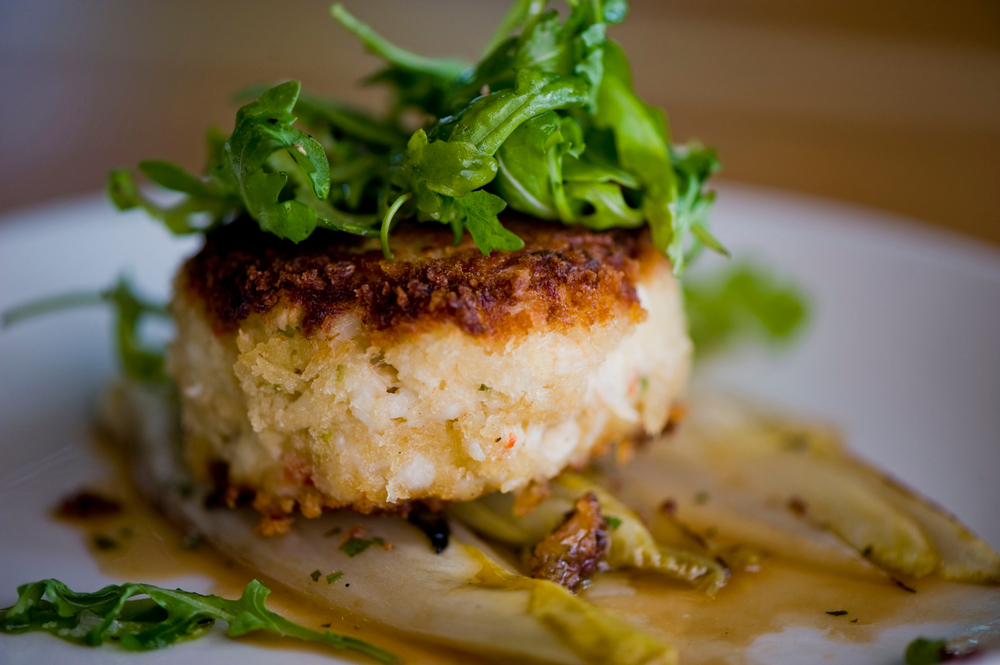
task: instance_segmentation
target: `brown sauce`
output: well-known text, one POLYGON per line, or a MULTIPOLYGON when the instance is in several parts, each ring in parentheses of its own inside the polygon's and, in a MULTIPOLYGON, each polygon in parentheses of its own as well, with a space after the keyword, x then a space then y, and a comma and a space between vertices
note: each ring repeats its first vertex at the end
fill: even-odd
POLYGON ((870 644, 885 630, 908 624, 969 621, 989 613, 1000 618, 1000 589, 944 582, 936 579, 910 582, 916 593, 906 591, 890 581, 880 583, 814 571, 774 557, 762 561, 759 573, 737 572, 714 600, 691 589, 648 575, 633 577, 634 595, 600 595, 589 600, 673 641, 679 647, 683 665, 733 665, 746 661, 745 651, 758 637, 792 627, 822 630, 831 641, 870 644))
MULTIPOLYGON (((757 572, 737 571, 714 600, 684 585, 650 575, 610 574, 583 592, 589 601, 615 612, 637 625, 668 639, 679 647, 682 665, 737 665, 748 661, 745 653, 758 637, 792 627, 824 631, 830 640, 861 644, 873 642, 885 629, 913 623, 972 621, 990 615, 1000 624, 1000 588, 950 583, 935 579, 906 581, 917 593, 910 592, 887 579, 881 582, 831 574, 772 557, 763 558, 757 572)), ((65 520, 84 530, 97 564, 106 575, 122 581, 167 582, 195 575, 211 579, 210 593, 235 599, 250 580, 259 576, 272 591, 267 607, 303 625, 358 637, 391 651, 408 664, 471 662, 468 654, 417 640, 343 610, 325 608, 274 581, 232 561, 203 544, 199 546, 142 500, 115 454, 107 454, 117 478, 98 491, 121 502, 123 509, 119 514, 84 520, 65 520), (96 546, 98 536, 113 540, 115 547, 96 546)), ((330 649, 266 635, 258 635, 239 639, 281 651, 302 651, 330 655, 330 649)), ((339 658, 369 662, 348 652, 335 652, 339 658)))

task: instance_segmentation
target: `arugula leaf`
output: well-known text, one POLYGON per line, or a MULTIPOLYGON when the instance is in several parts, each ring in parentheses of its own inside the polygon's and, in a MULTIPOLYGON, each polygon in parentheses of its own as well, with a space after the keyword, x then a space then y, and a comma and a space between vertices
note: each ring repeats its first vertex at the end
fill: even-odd
POLYGON ((554 109, 581 105, 586 99, 580 80, 529 69, 518 72, 515 86, 478 98, 458 116, 433 128, 433 142, 422 129, 413 135, 403 156, 392 169, 392 182, 404 191, 414 191, 418 216, 445 222, 461 222, 470 232, 480 250, 487 254, 493 249, 519 249, 524 243, 502 227, 496 215, 506 207, 504 201, 491 193, 474 191, 491 182, 498 172, 498 164, 493 155, 519 126, 533 117, 554 109), (447 203, 437 194, 452 198, 447 203))
POLYGON ((555 206, 546 156, 546 144, 554 133, 559 132, 559 117, 552 111, 535 117, 518 127, 502 145, 496 155, 498 173, 493 189, 513 207, 541 219, 557 219, 558 215, 555 206))
MULTIPOLYGON (((315 132, 321 132, 329 137, 331 143, 346 139, 357 140, 361 145, 389 148, 405 143, 406 137, 394 124, 382 121, 366 110, 358 108, 333 100, 300 92, 292 112, 302 124, 315 132)), ((270 86, 254 85, 243 89, 234 95, 234 100, 238 102, 251 101, 261 96, 270 86)), ((331 147, 326 145, 327 151, 331 147)))
POLYGON ((642 212, 631 207, 626 201, 620 185, 613 183, 571 183, 565 184, 565 191, 568 199, 589 205, 591 212, 579 215, 575 220, 588 228, 599 231, 615 228, 639 228, 645 223, 642 212))
POLYGON ((748 264, 738 264, 725 273, 701 280, 685 280, 683 285, 690 335, 700 357, 723 349, 742 337, 760 337, 776 343, 789 341, 800 331, 808 316, 808 309, 804 295, 791 284, 781 284, 765 271, 748 264))
POLYGON ((244 200, 247 210, 265 231, 298 242, 309 236, 320 221, 317 213, 300 194, 305 183, 297 182, 293 198, 285 199, 282 195, 289 180, 289 172, 266 169, 269 158, 279 150, 285 149, 297 168, 308 178, 316 198, 322 201, 328 196, 330 185, 329 164, 321 145, 302 131, 292 127, 295 118, 292 114, 300 89, 298 81, 290 81, 265 91, 258 99, 238 110, 234 132, 224 146, 220 164, 212 172, 221 182, 236 186, 244 200))
POLYGON ((487 256, 494 248, 505 251, 514 251, 522 248, 525 244, 518 236, 503 227, 498 218, 498 214, 506 207, 506 203, 499 197, 482 190, 478 190, 451 201, 452 205, 464 228, 469 231, 477 247, 487 256))
POLYGON ((76 307, 108 303, 115 309, 118 356, 126 373, 132 379, 143 382, 158 382, 166 380, 164 369, 164 355, 162 350, 153 349, 140 338, 140 325, 146 317, 170 318, 165 307, 150 302, 138 296, 127 279, 121 277, 112 287, 100 292, 85 292, 66 294, 27 303, 5 311, 2 317, 2 325, 6 327, 34 317, 76 307))
POLYGON ((151 180, 166 189, 188 194, 187 198, 172 206, 165 206, 155 203, 140 191, 131 173, 121 169, 112 171, 108 176, 107 187, 110 198, 119 210, 124 211, 140 207, 152 217, 163 222, 173 234, 183 235, 205 231, 227 218, 234 216, 241 206, 239 198, 219 187, 215 183, 203 181, 175 165, 161 161, 142 161, 138 168, 151 180))
POLYGON ((227 636, 234 638, 256 631, 263 631, 360 653, 380 663, 399 663, 394 655, 364 641, 326 631, 315 631, 288 620, 266 609, 266 599, 271 591, 258 580, 251 581, 237 600, 136 583, 109 585, 94 593, 76 593, 58 580, 49 579, 19 586, 17 603, 0 611, 0 632, 14 634, 32 631, 45 631, 75 644, 94 646, 113 641, 130 651, 144 651, 163 648, 175 643, 199 637, 208 632, 217 620, 228 623, 227 636))
POLYGON ((668 136, 661 117, 657 117, 638 97, 632 88, 630 67, 621 48, 612 41, 605 45, 604 60, 605 72, 598 95, 598 109, 594 117, 595 127, 613 131, 618 158, 622 167, 634 175, 643 186, 643 212, 649 224, 654 245, 670 257, 677 273, 683 270, 683 253, 678 251, 681 234, 675 232, 675 210, 677 198, 677 184, 666 143, 668 136))
POLYGON ((492 155, 520 125, 533 117, 555 109, 567 109, 583 105, 587 99, 586 83, 578 77, 562 76, 534 68, 527 68, 517 72, 514 86, 482 96, 472 101, 460 114, 443 120, 432 132, 433 137, 449 141, 466 141, 473 144, 484 154, 492 155))

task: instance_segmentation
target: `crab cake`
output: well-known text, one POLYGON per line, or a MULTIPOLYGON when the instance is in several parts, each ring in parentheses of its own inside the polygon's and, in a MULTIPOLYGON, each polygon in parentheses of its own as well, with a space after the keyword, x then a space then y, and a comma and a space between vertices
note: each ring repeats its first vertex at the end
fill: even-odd
POLYGON ((652 246, 646 231, 595 232, 506 215, 501 221, 526 242, 523 250, 483 255, 468 238, 453 246, 451 232, 435 225, 404 224, 392 232, 393 261, 384 260, 378 241, 319 231, 297 246, 264 233, 250 220, 239 220, 209 233, 204 248, 181 268, 171 306, 179 328, 168 366, 180 389, 187 460, 195 474, 255 495, 256 507, 275 520, 295 511, 315 517, 325 508, 349 507, 362 512, 405 510, 411 502, 468 501, 493 490, 517 491, 552 478, 568 466, 580 466, 612 444, 658 433, 666 426, 671 406, 685 386, 691 354, 679 290, 667 260, 652 246))

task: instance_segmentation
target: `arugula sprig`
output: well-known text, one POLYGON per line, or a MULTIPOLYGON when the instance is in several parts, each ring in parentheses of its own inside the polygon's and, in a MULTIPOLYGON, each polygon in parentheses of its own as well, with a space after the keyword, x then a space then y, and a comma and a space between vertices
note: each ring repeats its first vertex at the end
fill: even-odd
POLYGON ((228 623, 227 636, 233 639, 258 630, 357 652, 381 663, 398 663, 398 657, 362 640, 326 631, 312 630, 288 620, 266 608, 266 599, 271 591, 258 580, 251 581, 237 600, 138 583, 111 585, 92 593, 76 593, 58 580, 49 579, 19 586, 17 603, 0 611, 0 632, 11 634, 33 631, 45 631, 72 643, 95 647, 108 642, 116 642, 127 650, 144 651, 163 648, 178 642, 197 638, 207 633, 217 620, 228 623))
POLYGON ((623 21, 629 9, 625 0, 569 0, 565 19, 544 0, 516 0, 478 64, 414 54, 389 42, 339 4, 332 5, 330 15, 386 63, 367 83, 389 85, 394 98, 384 118, 304 94, 294 80, 259 92, 258 98, 239 109, 231 137, 211 139, 208 175, 199 178, 164 162, 141 162, 138 169, 158 185, 187 196, 172 206, 160 206, 143 194, 128 171, 114 171, 109 178, 109 192, 120 209, 142 207, 177 233, 205 231, 245 212, 265 230, 298 243, 320 228, 379 238, 389 259, 392 226, 405 218, 450 225, 458 240, 467 231, 483 253, 523 248, 522 240, 502 225, 498 215, 508 207, 538 218, 597 229, 650 227, 653 242, 670 260, 677 275, 703 246, 726 253, 708 229, 707 215, 715 197, 704 184, 720 165, 714 151, 696 146, 672 147, 664 114, 642 102, 634 89, 628 62, 620 46, 607 37, 607 27, 623 21), (420 125, 404 130, 406 111, 416 111, 420 125))
POLYGON ((31 302, 12 308, 4 312, 1 318, 3 327, 14 325, 28 319, 66 309, 101 304, 111 305, 116 315, 115 325, 118 353, 123 369, 130 378, 142 382, 158 382, 166 380, 163 352, 143 340, 140 333, 142 321, 149 317, 168 319, 170 314, 164 306, 151 302, 139 296, 126 278, 120 277, 116 283, 104 291, 70 293, 31 302))

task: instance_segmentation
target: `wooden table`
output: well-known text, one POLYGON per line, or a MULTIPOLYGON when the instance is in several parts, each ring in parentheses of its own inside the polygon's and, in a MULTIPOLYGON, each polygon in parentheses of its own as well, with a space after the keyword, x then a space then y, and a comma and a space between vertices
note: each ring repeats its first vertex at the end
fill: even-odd
MULTIPOLYGON (((871 0, 633 0, 629 22, 614 31, 634 60, 637 86, 651 101, 668 109, 675 139, 699 138, 718 147, 725 164, 723 177, 869 204, 1000 243, 1000 3, 989 1, 871 0)), ((377 64, 327 16, 327 2, 266 2, 262 0, 103 0, 85 3, 54 0, 4 0, 0 16, 0 210, 101 188, 107 169, 151 157, 171 159, 195 169, 203 162, 202 131, 211 123, 230 128, 235 108, 229 96, 245 84, 298 77, 311 89, 362 103, 378 103, 380 92, 355 88, 355 82, 377 64)), ((398 43, 425 53, 474 56, 508 3, 504 0, 347 0, 350 8, 398 43)))

